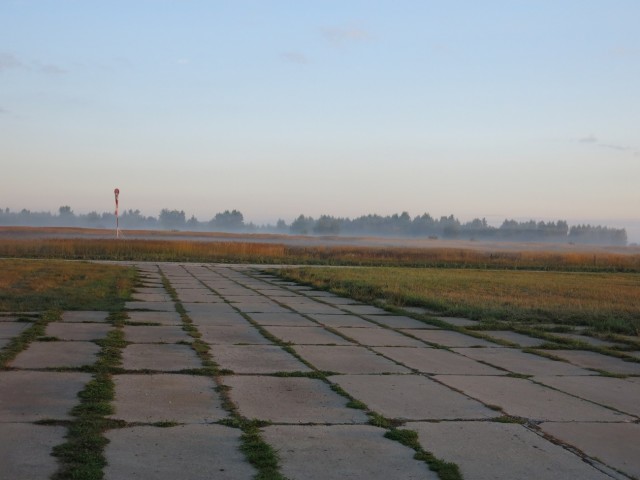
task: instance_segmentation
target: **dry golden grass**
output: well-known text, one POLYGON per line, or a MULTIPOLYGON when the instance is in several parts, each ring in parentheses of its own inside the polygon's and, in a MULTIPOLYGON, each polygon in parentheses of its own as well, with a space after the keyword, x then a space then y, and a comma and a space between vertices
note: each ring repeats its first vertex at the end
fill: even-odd
POLYGON ((380 268, 302 268, 282 270, 281 274, 290 279, 307 283, 345 295, 369 301, 384 297, 397 305, 414 305, 423 306, 451 315, 462 315, 474 318, 531 321, 582 323, 601 330, 621 331, 636 334, 640 328, 640 274, 597 273, 454 269, 380 268))
POLYGON ((91 260, 188 261, 205 262, 283 264, 300 264, 408 266, 462 268, 514 269, 640 272, 640 255, 603 252, 508 251, 453 248, 422 248, 355 246, 305 246, 271 243, 232 241, 108 239, 86 238, 29 238, 13 239, 5 237, 0 239, 0 257, 84 259, 91 260))
POLYGON ((128 297, 133 286, 134 278, 134 270, 118 266, 48 260, 0 259, 0 311, 42 311, 52 309, 84 309, 109 310, 116 309, 128 297))

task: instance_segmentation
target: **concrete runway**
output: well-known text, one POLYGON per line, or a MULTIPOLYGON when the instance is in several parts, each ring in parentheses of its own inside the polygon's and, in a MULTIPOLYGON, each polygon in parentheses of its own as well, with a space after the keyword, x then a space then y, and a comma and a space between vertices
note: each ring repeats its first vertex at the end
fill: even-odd
MULTIPOLYGON (((474 322, 467 319, 446 319, 452 330, 436 325, 425 312, 412 311, 402 315, 284 281, 249 266, 231 265, 136 263, 144 282, 127 305, 128 322, 122 327, 127 344, 122 349, 122 370, 112 376, 115 386, 112 419, 121 421, 122 427, 107 430, 105 479, 166 479, 253 478, 256 472, 240 450, 242 431, 229 425, 230 411, 219 392, 226 391, 238 416, 263 421, 262 438, 279 452, 281 473, 289 479, 387 479, 438 478, 423 461, 414 459, 414 450, 384 436, 386 429, 371 425, 368 413, 375 412, 416 433, 421 447, 439 459, 457 464, 465 479, 599 479, 640 477, 640 364, 590 351, 553 351, 563 360, 553 360, 521 349, 539 345, 540 340, 506 331, 487 332, 485 339, 464 333, 474 322), (204 366, 192 346, 194 331, 208 347, 221 376, 193 374, 204 366), (168 280, 187 315, 180 316, 174 300, 161 281, 168 280), (368 409, 349 408, 349 399, 356 399, 368 409)), ((32 342, 0 375, 0 478, 15 479, 49 479, 59 468, 50 450, 64 441, 65 421, 74 420, 69 411, 79 402, 77 395, 92 378, 81 368, 97 361, 98 341, 114 328, 104 312, 65 312, 60 321, 47 324, 47 341, 32 342)), ((0 348, 30 325, 8 314, 0 317, 0 348)))

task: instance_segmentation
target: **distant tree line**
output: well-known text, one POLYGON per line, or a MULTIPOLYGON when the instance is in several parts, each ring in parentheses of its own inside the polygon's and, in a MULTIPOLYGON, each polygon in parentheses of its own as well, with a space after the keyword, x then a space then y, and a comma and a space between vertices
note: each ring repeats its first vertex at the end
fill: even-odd
MULTIPOLYGON (((385 216, 371 214, 352 219, 322 215, 318 219, 301 215, 289 225, 282 219, 275 224, 259 225, 245 222, 243 214, 237 210, 220 212, 208 221, 199 221, 193 214, 188 220, 183 210, 162 209, 158 217, 142 215, 139 210, 125 210, 119 214, 119 224, 121 229, 157 229, 203 231, 248 232, 266 232, 311 235, 366 235, 420 237, 475 240, 555 242, 565 242, 619 245, 627 245, 627 230, 601 226, 583 225, 569 226, 566 221, 546 222, 505 220, 499 227, 490 226, 485 219, 476 219, 463 223, 452 215, 435 218, 426 213, 413 218, 406 212, 385 216)), ((8 209, 0 210, 0 225, 25 226, 72 226, 96 228, 112 228, 115 224, 115 214, 110 212, 99 214, 95 211, 84 214, 75 214, 69 206, 61 206, 57 214, 46 212, 34 212, 24 209, 19 212, 13 212, 8 209)))

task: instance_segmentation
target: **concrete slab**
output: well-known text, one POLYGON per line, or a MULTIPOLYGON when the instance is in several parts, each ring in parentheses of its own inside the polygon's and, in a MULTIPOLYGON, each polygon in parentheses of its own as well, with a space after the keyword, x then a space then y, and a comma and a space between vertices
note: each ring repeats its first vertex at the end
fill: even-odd
POLYGON ((245 459, 239 448, 241 430, 219 425, 183 425, 169 428, 161 428, 146 426, 107 431, 105 435, 109 441, 105 449, 106 461, 105 480, 173 480, 177 479, 206 480, 213 478, 223 480, 251 479, 258 473, 245 459))
POLYGON ((242 302, 240 303, 235 303, 234 306, 239 310, 246 313, 286 313, 291 311, 286 308, 276 304, 264 303, 257 303, 259 302, 251 303, 242 302))
POLYGON ((439 328, 412 318, 404 316, 392 315, 364 315, 365 319, 371 320, 377 323, 391 328, 402 329, 436 329, 439 328))
POLYGON ((89 323, 75 323, 53 322, 48 324, 45 332, 45 336, 55 337, 61 340, 80 341, 88 341, 102 339, 106 337, 109 332, 114 328, 111 324, 89 323))
POLYGON ((454 348, 453 350, 458 353, 467 357, 480 361, 485 362, 513 373, 528 375, 592 375, 596 373, 565 362, 553 360, 529 353, 522 352, 521 350, 509 348, 493 348, 489 349, 485 348, 480 349, 474 348, 454 348))
POLYGON ((407 420, 438 420, 469 419, 486 419, 494 417, 499 414, 477 401, 469 398, 424 376, 416 375, 342 375, 328 377, 331 382, 336 383, 352 396, 363 402, 372 410, 388 418, 395 418, 407 420))
POLYGON ((24 424, 0 423, 0 438, 7 440, 0 442, 0 464, 2 468, 2 478, 17 480, 28 480, 49 479, 58 469, 56 458, 51 455, 52 447, 65 442, 64 437, 66 433, 66 428, 58 426, 47 426, 24 424))
POLYGON ((385 429, 364 425, 302 426, 290 426, 278 425, 263 428, 263 438, 279 452, 281 460, 281 471, 284 476, 292 480, 337 480, 350 479, 354 480, 423 479, 437 479, 438 475, 429 470, 425 463, 413 459, 414 451, 398 443, 384 438, 385 429))
POLYGON ((568 340, 581 342, 591 346, 602 347, 615 347, 620 346, 622 344, 604 340, 586 335, 584 335, 573 333, 552 333, 553 336, 568 340))
POLYGON ((336 327, 335 330, 348 337, 360 344, 366 346, 408 346, 421 347, 426 345, 422 342, 392 330, 378 327, 376 328, 356 328, 336 327))
POLYGON ((7 338, 0 338, 0 349, 4 348, 6 346, 10 343, 11 340, 7 338))
POLYGON ((145 302, 172 302, 171 297, 166 293, 144 293, 134 292, 132 295, 132 299, 136 301, 145 302))
POLYGON ((27 328, 31 326, 31 323, 14 321, 12 322, 0 322, 0 339, 9 339, 16 336, 20 334, 27 328))
POLYGON ((201 313, 210 315, 214 316, 222 314, 237 313, 235 309, 229 304, 225 303, 182 303, 183 306, 189 315, 196 313, 201 313))
POLYGON ((8 365, 15 368, 29 369, 52 368, 71 367, 71 368, 94 364, 96 357, 100 350, 99 346, 90 342, 62 342, 54 341, 52 342, 33 342, 12 361, 8 365))
POLYGON ((190 342, 194 339, 188 335, 179 325, 163 326, 134 326, 128 325, 123 327, 123 333, 127 342, 136 343, 167 343, 190 342))
POLYGON ((320 370, 348 374, 371 374, 394 373, 410 373, 410 370, 372 352, 364 347, 358 346, 331 346, 301 345, 294 347, 297 353, 307 361, 320 370))
POLYGON ((364 315, 384 315, 388 313, 386 310, 370 305, 347 304, 341 307, 342 309, 352 313, 364 315))
POLYGON ((176 312, 127 312, 128 322, 133 323, 153 324, 164 325, 181 325, 182 321, 180 315, 176 312))
POLYGON ((352 305, 357 304, 359 303, 355 300, 350 298, 335 296, 331 297, 327 297, 323 298, 323 302, 333 305, 352 305))
POLYGON ((411 423, 410 428, 418 432, 419 440, 424 449, 431 452, 439 459, 457 464, 464 478, 478 480, 507 480, 533 478, 543 480, 583 479, 588 480, 603 480, 611 478, 590 466, 579 457, 563 448, 545 440, 521 425, 490 422, 453 422, 425 423, 411 423))
POLYGON ((61 320, 64 322, 106 322, 109 312, 99 311, 65 311, 62 315, 61 320))
POLYGON ((446 346, 447 347, 487 347, 491 348, 496 347, 500 347, 500 345, 468 335, 452 331, 444 330, 404 329, 402 331, 412 335, 420 339, 433 344, 446 346))
POLYGON ((378 327, 373 323, 354 315, 340 314, 309 314, 309 316, 321 324, 331 327, 350 327, 373 328, 378 327))
POLYGON ((544 432, 564 442, 576 447, 591 457, 598 459, 602 462, 635 478, 640 477, 640 424, 618 423, 545 423, 539 426, 544 432))
POLYGON ((333 424, 367 423, 368 418, 363 411, 346 407, 347 399, 332 391, 327 384, 320 380, 306 378, 286 377, 248 376, 224 376, 221 382, 231 387, 230 394, 231 398, 238 406, 240 414, 248 418, 254 418, 281 423, 312 423, 333 424))
POLYGON ((548 342, 549 341, 537 338, 510 331, 481 331, 482 334, 489 336, 493 338, 504 340, 515 344, 521 347, 536 347, 548 342))
POLYGON ((601 370, 616 374, 631 375, 640 375, 640 363, 632 362, 628 362, 621 359, 589 351, 575 350, 553 350, 551 353, 576 365, 586 368, 601 370))
POLYGON ((318 325, 297 313, 290 312, 288 313, 252 313, 248 314, 250 318, 260 325, 293 326, 314 326, 318 325))
POLYGON ((391 359, 423 373, 438 374, 465 375, 504 375, 508 372, 501 371, 458 354, 443 349, 427 348, 376 347, 372 349, 391 359))
POLYGON ((465 318, 450 317, 446 317, 438 316, 437 319, 447 323, 454 326, 463 327, 475 326, 479 324, 478 321, 465 318))
POLYGON ((162 311, 171 312, 175 311, 175 304, 171 301, 130 301, 125 303, 125 309, 130 310, 141 310, 162 311))
POLYGON ((250 325, 250 323, 240 314, 236 312, 216 313, 192 312, 187 314, 196 326, 214 326, 237 325, 250 325))
POLYGON ((220 368, 229 369, 236 373, 263 374, 282 372, 307 372, 312 370, 293 356, 277 346, 273 345, 250 345, 246 346, 234 345, 218 345, 211 349, 212 356, 220 368))
POLYGON ((122 367, 128 370, 174 371, 189 369, 200 368, 203 366, 193 350, 188 345, 156 344, 131 344, 124 348, 122 352, 122 367))
POLYGON ((254 327, 250 325, 235 325, 233 326, 199 326, 198 330, 202 335, 201 339, 205 342, 211 345, 232 345, 237 344, 260 345, 273 344, 268 340, 254 327))
POLYGON ((0 372, 0 422, 33 422, 45 419, 70 420, 72 417, 67 413, 80 402, 77 395, 91 379, 91 375, 86 373, 70 372, 7 371, 0 372))
POLYGON ((598 376, 555 377, 549 376, 536 376, 533 380, 578 397, 618 410, 622 412, 640 417, 640 384, 617 378, 598 376))
POLYGON ((211 378, 200 376, 173 374, 158 374, 154 375, 113 375, 115 386, 114 414, 110 418, 119 419, 129 422, 142 422, 149 423, 167 421, 172 421, 180 423, 207 423, 214 422, 226 417, 227 413, 222 409, 219 397, 215 390, 216 384, 211 378))
POLYGON ((317 326, 311 327, 295 327, 273 326, 266 326, 265 329, 270 333, 284 342, 286 342, 297 345, 351 345, 352 343, 345 339, 328 331, 322 327, 317 326))
POLYGON ((633 418, 534 383, 528 380, 519 378, 492 376, 481 377, 465 376, 439 376, 434 377, 439 381, 466 394, 488 405, 495 405, 500 407, 508 414, 538 421, 542 420, 557 421, 585 421, 620 422, 629 421, 633 418))
POLYGON ((307 303, 301 303, 291 304, 290 308, 300 313, 309 314, 345 314, 342 310, 326 304, 317 302, 311 302, 307 303))

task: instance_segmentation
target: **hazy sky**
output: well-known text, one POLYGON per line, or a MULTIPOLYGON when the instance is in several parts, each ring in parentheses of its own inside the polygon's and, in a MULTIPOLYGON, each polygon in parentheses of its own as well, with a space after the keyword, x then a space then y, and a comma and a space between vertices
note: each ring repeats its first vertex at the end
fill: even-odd
POLYGON ((0 0, 0 207, 56 211, 60 205, 70 205, 76 213, 112 210, 114 187, 120 187, 120 206, 156 216, 163 207, 180 209, 205 221, 221 210, 236 208, 255 223, 326 213, 341 216, 408 211, 413 217, 426 211, 435 216, 453 214, 464 220, 482 216, 494 222, 509 218, 610 220, 610 225, 640 224, 640 2, 636 0, 269 1, 157 0, 0 0))

